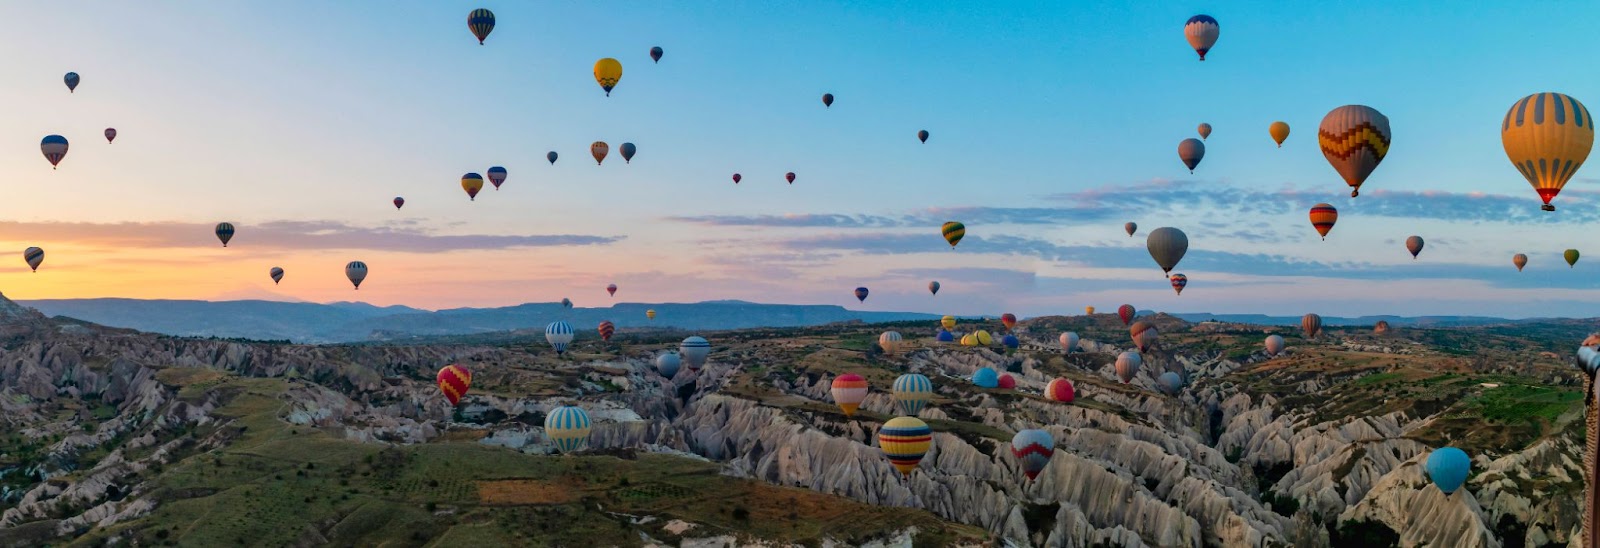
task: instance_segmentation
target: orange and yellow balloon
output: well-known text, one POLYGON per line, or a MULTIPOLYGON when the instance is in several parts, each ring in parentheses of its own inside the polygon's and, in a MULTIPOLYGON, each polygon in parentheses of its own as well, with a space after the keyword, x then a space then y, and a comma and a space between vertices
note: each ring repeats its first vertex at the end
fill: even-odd
POLYGON ((617 60, 613 58, 602 58, 596 62, 593 68, 594 77, 597 83, 603 88, 607 96, 619 82, 623 72, 621 63, 617 60))
POLYGON ((1276 143, 1280 149, 1282 144, 1290 134, 1290 128, 1288 124, 1282 121, 1274 121, 1269 127, 1269 134, 1276 143))
POLYGON ((1338 213, 1335 207, 1326 203, 1318 203, 1311 208, 1309 214, 1310 221, 1317 232, 1321 235, 1324 240, 1335 224, 1338 216, 1338 213))
POLYGON ((902 416, 890 420, 881 427, 878 434, 879 445, 894 467, 905 476, 909 476, 916 468, 932 445, 931 430, 926 423, 916 418, 902 416))
POLYGON ((1582 165, 1591 151, 1594 140, 1594 122, 1585 106, 1572 97, 1560 93, 1544 92, 1527 96, 1513 104, 1502 122, 1502 143, 1509 160, 1533 187, 1543 202, 1541 209, 1548 211, 1556 210, 1551 202, 1582 165))

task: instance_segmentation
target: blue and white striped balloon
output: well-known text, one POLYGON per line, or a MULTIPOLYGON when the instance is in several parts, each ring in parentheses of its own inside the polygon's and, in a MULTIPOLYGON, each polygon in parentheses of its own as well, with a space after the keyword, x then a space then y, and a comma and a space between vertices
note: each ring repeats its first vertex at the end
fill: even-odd
POLYGON ((569 453, 580 449, 587 443, 591 430, 591 421, 585 410, 575 406, 562 406, 551 411, 546 417, 544 426, 546 435, 562 453, 569 453))
POLYGON ((573 327, 567 322, 563 320, 559 320, 549 324, 545 331, 546 339, 559 354, 564 354, 569 344, 573 341, 575 334, 573 327))

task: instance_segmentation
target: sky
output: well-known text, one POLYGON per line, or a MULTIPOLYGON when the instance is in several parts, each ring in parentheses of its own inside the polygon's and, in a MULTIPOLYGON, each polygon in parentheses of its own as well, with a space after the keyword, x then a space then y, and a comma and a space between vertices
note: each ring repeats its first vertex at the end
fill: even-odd
POLYGON ((1121 305, 1175 312, 1358 315, 1594 316, 1600 254, 1569 269, 1560 252, 1585 247, 1600 216, 1600 171, 1582 168, 1548 213, 1502 152, 1497 127, 1511 103, 1530 93, 1554 91, 1600 101, 1600 72, 1576 69, 1597 50, 1590 27, 1600 4, 1441 3, 1139 2, 391 2, 381 10, 356 2, 107 3, 74 1, 0 4, 0 105, 9 105, 0 136, 0 245, 16 249, 15 263, 0 269, 0 291, 12 299, 113 297, 371 302, 437 309, 573 300, 578 306, 729 299, 937 313, 1045 315, 1121 305), (1314 131, 1324 114, 1346 103, 1370 105, 1390 118, 1391 151, 1355 198, 1318 150, 1314 131), (1186 231, 1191 249, 1178 267, 1190 284, 1177 296, 1145 249, 1144 235, 1162 225, 1186 231), (1198 12, 1220 20, 1221 38, 1202 63, 1183 38, 1183 22, 1198 12), (1213 126, 1205 158, 1191 175, 1175 149, 1203 121, 1213 126), (508 182, 469 201, 458 180, 497 164, 508 168, 508 182), (602 56, 620 59, 625 74, 609 98, 593 80, 590 67, 602 56), (1318 240, 1305 213, 1317 201, 1339 207, 1339 222, 1326 241, 1318 240), (493 9, 498 24, 482 47, 464 24, 468 11, 493 9), (72 148, 54 171, 37 147, 47 133, 67 136, 72 148), (966 223, 967 239, 952 251, 938 232, 949 219, 966 223), (348 261, 365 261, 372 271, 358 292, 342 276, 348 261), (44 266, 31 274, 19 255, 27 245, 46 249, 44 266), (612 144, 612 155, 596 166, 587 149, 597 139, 612 144), (1266 134, 1275 119, 1293 129, 1281 149, 1266 134), (221 220, 238 227, 226 249, 211 234, 221 220), (1413 233, 1428 243, 1415 261, 1402 244, 1413 233), (624 141, 638 145, 637 163, 624 163, 616 151, 624 141), (61 82, 68 70, 83 76, 74 93, 61 82), (276 287, 266 273, 275 265, 288 272, 276 287), (1510 265, 1518 252, 1530 256, 1525 272, 1510 265), (865 303, 851 294, 858 285, 872 289, 865 303))

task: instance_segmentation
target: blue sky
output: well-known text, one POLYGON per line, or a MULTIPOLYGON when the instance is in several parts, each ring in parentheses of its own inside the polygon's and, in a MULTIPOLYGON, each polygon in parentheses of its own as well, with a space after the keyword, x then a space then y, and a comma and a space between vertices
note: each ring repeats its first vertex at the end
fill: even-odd
POLYGON ((1583 168, 1548 215, 1501 151, 1497 125, 1511 103, 1530 92, 1559 91, 1593 103, 1600 74, 1583 68, 1600 6, 1401 2, 1306 3, 1256 2, 1165 3, 801 2, 592 3, 324 2, 133 4, 59 2, 0 6, 0 46, 12 51, 0 102, 15 106, 0 140, 0 171, 15 187, 0 207, 6 245, 45 247, 47 265, 31 276, 20 261, 0 273, 0 290, 15 298, 118 296, 353 300, 341 265, 360 258, 373 268, 360 299, 427 307, 490 306, 573 297, 581 306, 605 306, 604 284, 623 286, 616 299, 652 302, 731 298, 951 313, 1043 315, 1121 304, 1173 311, 1356 314, 1584 315, 1597 296, 1594 263, 1561 264, 1561 249, 1584 248, 1600 194, 1594 167, 1583 168), (1354 200, 1317 149, 1314 130, 1324 113, 1343 104, 1372 105, 1392 121, 1392 151, 1354 200), (1158 226, 1179 226, 1191 236, 1185 295, 1175 296, 1142 250, 1144 233, 1158 226), (1221 38, 1203 63, 1182 38, 1183 21, 1199 12, 1221 21, 1221 38), (509 168, 506 186, 467 202, 457 179, 494 164, 509 168), (1175 149, 1202 121, 1213 125, 1205 159, 1191 176, 1175 149), (594 165, 586 150, 594 140, 638 145, 634 163, 594 165), (1326 242, 1316 240, 1304 211, 1319 200, 1338 206, 1341 220, 1326 242), (623 81, 608 98, 589 76, 595 59, 610 56, 624 63, 623 81), (38 139, 49 132, 68 136, 73 147, 56 172, 38 154, 38 139), (463 20, 476 6, 493 9, 499 21, 484 47, 471 37, 463 20), (943 220, 966 221, 969 239, 952 253, 937 237, 943 220), (235 245, 218 249, 208 227, 225 219, 239 226, 235 245), (1271 121, 1288 121, 1293 132, 1281 150, 1266 135, 1271 121), (1417 262, 1400 245, 1413 233, 1430 242, 1417 262), (76 93, 67 94, 60 76, 71 69, 84 77, 76 93), (290 273, 275 287, 264 273, 276 264, 290 273), (1516 251, 1531 255, 1527 272, 1509 266, 1516 251), (866 304, 849 294, 859 284, 874 289, 866 304), (114 146, 98 136, 107 125, 120 130, 114 146), (1141 224, 1136 239, 1120 232, 1127 219, 1141 224), (929 278, 944 282, 940 296, 926 295, 929 278), (654 65, 646 52, 659 44, 667 55, 654 65))

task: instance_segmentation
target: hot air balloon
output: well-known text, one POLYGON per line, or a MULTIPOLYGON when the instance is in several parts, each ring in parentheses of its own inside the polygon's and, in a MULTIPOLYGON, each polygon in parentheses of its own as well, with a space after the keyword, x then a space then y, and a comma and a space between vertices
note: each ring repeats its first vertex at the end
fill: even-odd
POLYGON ((25 261, 30 267, 32 271, 36 272, 38 267, 41 265, 44 258, 44 251, 38 247, 27 247, 24 252, 24 257, 25 261))
POLYGON ((653 320, 657 314, 655 310, 649 308, 646 312, 647 319, 653 320))
POLYGON ((579 407, 573 406, 561 406, 550 411, 546 417, 544 425, 546 436, 554 443, 556 448, 565 454, 579 450, 587 443, 591 430, 591 421, 586 411, 579 407))
POLYGON ((1560 93, 1546 92, 1527 96, 1513 104, 1502 124, 1502 144, 1509 159, 1533 187, 1543 202, 1541 209, 1551 212, 1555 209, 1551 202, 1581 166, 1591 151, 1594 140, 1594 122, 1585 106, 1572 97, 1560 93))
POLYGON ((620 152, 626 163, 631 163, 631 159, 636 154, 637 148, 632 142, 626 142, 621 145, 620 152))
POLYGON ((108 142, 108 144, 112 143, 117 135, 117 130, 114 128, 106 128, 104 131, 104 135, 108 142))
POLYGON ((998 380, 998 387, 1002 389, 1014 389, 1016 385, 1016 381, 1014 377, 1008 373, 1006 374, 1001 374, 998 380))
POLYGON ((950 315, 946 315, 941 318, 940 323, 943 328, 947 329, 952 329, 956 326, 957 322, 956 318, 950 315))
POLYGON ((1207 53, 1214 45, 1220 33, 1219 23, 1209 15, 1200 14, 1192 17, 1186 21, 1184 28, 1185 37, 1192 48, 1198 53, 1200 61, 1204 61, 1207 53))
POLYGON ((900 348, 903 339, 901 334, 895 331, 886 331, 881 334, 877 342, 886 355, 894 355, 900 348))
POLYGON ((1276 143, 1280 149, 1282 144, 1286 140, 1290 133, 1290 128, 1287 123, 1280 121, 1274 121, 1269 127, 1269 134, 1276 143))
POLYGON ((649 54, 653 61, 658 64, 664 53, 664 51, 660 46, 655 46, 650 49, 649 54))
POLYGON ((471 373, 465 368, 459 365, 453 364, 446 366, 439 371, 436 377, 438 387, 452 406, 457 405, 459 401, 468 391, 471 381, 471 373))
POLYGON ((1346 105, 1335 109, 1325 116, 1320 125, 1318 139, 1321 150, 1328 161, 1352 189, 1351 196, 1356 197, 1362 184, 1387 154, 1391 141, 1391 133, 1388 119, 1375 109, 1361 105, 1346 105))
POLYGON ((710 344, 705 338, 698 336, 691 336, 680 342, 679 352, 688 362, 691 371, 697 371, 705 364, 711 348, 710 344))
POLYGON ((926 130, 919 130, 917 134, 920 142, 925 143, 929 136, 929 132, 926 130))
POLYGON ((507 170, 503 167, 499 166, 495 166, 488 169, 487 174, 488 179, 496 190, 500 187, 507 177, 507 170))
POLYGON ((864 287, 859 287, 854 290, 854 295, 857 297, 859 302, 864 302, 865 298, 868 296, 869 292, 868 288, 864 287))
POLYGON ((847 418, 852 416, 869 392, 869 383, 862 377, 853 373, 846 373, 835 378, 832 382, 831 393, 835 403, 844 413, 847 418))
POLYGON ((345 270, 346 276, 353 284, 356 290, 359 290, 359 286, 366 277, 368 272, 368 268, 363 261, 351 261, 346 265, 345 270))
POLYGON ((970 334, 963 335, 960 341, 961 346, 977 346, 977 339, 975 335, 968 333, 970 334))
POLYGON ((903 416, 894 418, 885 423, 878 431, 878 443, 893 466, 905 476, 909 477, 925 455, 932 443, 931 430, 926 423, 916 418, 903 416))
POLYGON ((742 176, 738 173, 734 173, 732 176, 732 180, 737 184, 742 180, 742 176))
POLYGON ((568 346, 573 340, 575 336, 575 332, 572 326, 564 320, 558 320, 547 325, 545 332, 545 337, 548 343, 557 351, 558 355, 563 355, 568 346))
POLYGON ((41 142, 41 151, 47 159, 52 165, 54 169, 64 157, 68 150, 69 146, 67 139, 59 135, 46 135, 41 142))
POLYGON ((1313 338, 1317 336, 1321 329, 1322 324, 1322 320, 1320 316, 1314 313, 1303 315, 1302 322, 1302 330, 1307 338, 1313 338))
POLYGON ((276 285, 280 282, 284 275, 284 270, 280 267, 272 267, 269 271, 269 275, 276 285))
POLYGON ((1070 353, 1076 349, 1080 340, 1079 336, 1074 332, 1063 332, 1059 337, 1059 342, 1064 352, 1070 353))
POLYGON ((609 342, 615 331, 615 324, 608 320, 599 323, 598 327, 598 331, 603 341, 609 342))
POLYGON ((403 197, 396 197, 393 199, 393 203, 396 208, 399 209, 404 205, 405 201, 403 197))
POLYGON ((1269 357, 1274 357, 1282 353, 1285 348, 1285 340, 1279 335, 1274 334, 1267 337, 1264 342, 1265 349, 1269 357))
POLYGON ((1178 148, 1178 152, 1180 159, 1192 173, 1197 165, 1201 162, 1205 153, 1204 143, 1200 140, 1190 138, 1182 140, 1178 148))
POLYGON ((64 82, 69 89, 69 93, 74 93, 80 81, 80 76, 75 72, 67 72, 64 77, 64 82))
POLYGON ((1208 139, 1208 138, 1212 131, 1212 126, 1208 123, 1200 123, 1197 129, 1198 134, 1202 137, 1202 140, 1208 139))
POLYGON ((216 236, 221 242, 225 248, 235 233, 235 228, 231 223, 225 222, 216 224, 214 232, 216 236))
POLYGON ((559 156, 556 151, 549 151, 546 156, 549 163, 553 165, 557 160, 559 156))
POLYGON ((658 356, 656 360, 656 366, 661 375, 669 379, 673 378, 680 368, 681 360, 678 354, 670 352, 666 352, 658 356))
POLYGON ((1390 330, 1390 325, 1387 321, 1383 320, 1379 320, 1374 327, 1374 333, 1378 335, 1382 335, 1387 334, 1390 330))
POLYGON ((1158 337, 1158 330, 1152 325, 1147 322, 1140 320, 1133 323, 1130 327, 1130 335, 1133 342, 1140 352, 1146 352, 1156 341, 1158 337))
POLYGON ((1086 315, 1092 315, 1094 314, 1096 310, 1094 306, 1087 306, 1086 305, 1085 310, 1086 315))
POLYGON ((1566 249, 1563 254, 1565 261, 1569 264, 1569 268, 1573 267, 1579 259, 1580 254, 1578 250, 1574 249, 1566 249))
POLYGON ((1013 351, 1020 347, 1020 341, 1015 335, 1007 334, 1001 340, 1002 345, 1009 351, 1013 351))
POLYGON ((1014 457, 1018 459, 1026 476, 1031 480, 1036 478, 1047 466, 1054 452, 1054 440, 1050 433, 1044 430, 1034 429, 1020 430, 1015 434, 1011 443, 1011 451, 1014 457))
POLYGON ((1405 243, 1407 250, 1413 255, 1414 261, 1424 246, 1424 241, 1421 237, 1413 235, 1413 236, 1408 237, 1405 243))
POLYGON ((1044 395, 1047 400, 1065 403, 1071 403, 1075 397, 1075 390, 1073 385, 1070 380, 1063 378, 1057 378, 1050 381, 1044 390, 1044 395))
POLYGON ((917 415, 933 397, 933 386, 930 380, 924 375, 913 373, 903 374, 892 384, 892 398, 903 414, 913 416, 917 415))
POLYGON ((569 309, 573 308, 573 302, 568 298, 563 298, 561 302, 562 307, 569 309))
POLYGON ((1150 232, 1147 238, 1147 247, 1150 254, 1165 273, 1169 273, 1185 255, 1188 245, 1187 236, 1180 230, 1169 227, 1162 227, 1150 232))
POLYGON ((978 345, 987 347, 993 344, 993 337, 985 330, 978 330, 972 333, 972 335, 978 345))
POLYGON ((932 281, 928 283, 928 288, 931 294, 936 295, 939 290, 941 286, 938 281, 932 281))
POLYGON ((477 173, 467 173, 461 177, 461 185, 463 189, 469 196, 469 201, 475 201, 475 196, 482 189, 484 182, 483 177, 477 173))
POLYGON ((1182 290, 1185 288, 1188 282, 1187 276, 1179 272, 1178 274, 1174 274, 1169 277, 1169 281, 1172 287, 1178 295, 1181 295, 1182 290))
POLYGON ((1013 328, 1017 322, 1017 319, 1015 315, 1010 313, 1003 313, 1000 319, 1003 326, 1009 330, 1013 328))
POLYGON ((951 332, 947 330, 941 329, 936 336, 936 340, 939 342, 954 342, 954 336, 951 332))
POLYGON ((998 386, 998 373, 992 368, 984 367, 986 368, 980 368, 972 375, 972 382, 976 385, 983 388, 994 388, 998 386))
POLYGON ((593 72, 595 79, 605 92, 607 96, 619 82, 623 72, 620 62, 612 58, 603 58, 596 62, 593 68, 593 72))
POLYGON ((1124 323, 1126 325, 1130 325, 1136 314, 1135 308, 1130 304, 1126 304, 1119 306, 1117 313, 1119 317, 1124 323))
POLYGON ((788 183, 792 185, 796 178, 796 174, 793 172, 786 172, 785 178, 788 183))
POLYGON ((609 145, 603 141, 597 141, 591 144, 591 156, 597 161, 597 165, 601 165, 604 159, 607 155, 609 151, 609 145))
POLYGON ((1122 352, 1118 357, 1115 363, 1115 369, 1117 376, 1125 383, 1127 383, 1138 374, 1142 361, 1140 354, 1133 352, 1122 352))
POLYGON ((616 284, 609 284, 606 288, 610 296, 614 296, 618 288, 616 284))
POLYGON ((1324 239, 1334 226, 1337 220, 1338 214, 1335 207, 1326 203, 1318 203, 1311 208, 1309 214, 1310 220, 1314 228, 1324 239))
POLYGON ((830 93, 824 93, 822 97, 822 101, 825 107, 831 107, 834 101, 834 96, 830 93))
POLYGON ((965 228, 963 223, 951 221, 947 222, 942 225, 942 234, 945 240, 954 248, 961 240, 965 234, 965 228))
POLYGON ((1137 224, 1133 222, 1127 222, 1124 226, 1125 232, 1131 237, 1136 233, 1137 229, 1137 224))
POLYGON ((1527 255, 1519 253, 1514 255, 1512 263, 1515 265, 1519 272, 1523 270, 1527 262, 1527 255))
POLYGON ((1177 373, 1169 371, 1162 374, 1158 377, 1158 386, 1161 391, 1169 395, 1176 395, 1184 387, 1184 381, 1177 373))
POLYGON ((484 44, 484 41, 493 29, 495 25, 495 16, 489 9, 476 9, 469 13, 468 22, 469 29, 480 42, 480 46, 484 44))
POLYGON ((1471 460, 1465 452, 1455 447, 1444 447, 1432 451, 1426 460, 1424 468, 1427 475, 1440 491, 1447 495, 1452 494, 1461 487, 1469 476, 1471 467, 1471 460))

